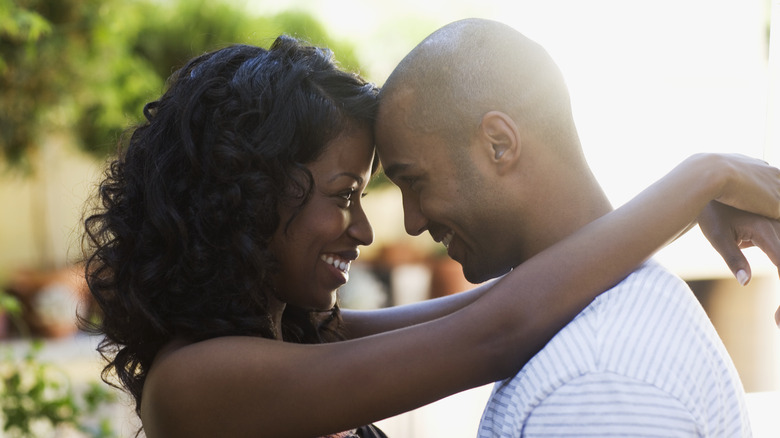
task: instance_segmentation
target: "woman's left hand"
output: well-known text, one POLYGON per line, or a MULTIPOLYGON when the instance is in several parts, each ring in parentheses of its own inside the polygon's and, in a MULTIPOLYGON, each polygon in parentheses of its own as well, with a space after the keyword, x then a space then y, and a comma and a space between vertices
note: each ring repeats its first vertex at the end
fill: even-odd
MULTIPOLYGON (((745 285, 750 281, 752 274, 750 266, 741 249, 755 246, 760 248, 780 271, 780 221, 775 220, 740 210, 723 204, 713 200, 702 212, 698 218, 700 229, 715 249, 722 257, 740 284, 745 285)), ((780 327, 780 307, 774 317, 780 327)))

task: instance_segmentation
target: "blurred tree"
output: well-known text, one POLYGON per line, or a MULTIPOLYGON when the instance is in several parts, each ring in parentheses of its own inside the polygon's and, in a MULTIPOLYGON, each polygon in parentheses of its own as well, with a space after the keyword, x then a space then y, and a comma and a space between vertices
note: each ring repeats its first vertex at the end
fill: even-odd
POLYGON ((285 33, 331 48, 344 68, 357 71, 358 63, 352 46, 327 38, 323 25, 305 12, 286 12, 268 17, 251 16, 242 8, 225 1, 190 0, 158 1, 78 0, 0 0, 0 158, 8 164, 30 169, 29 155, 49 133, 64 129, 72 133, 79 147, 101 158, 113 152, 120 134, 127 126, 140 121, 143 104, 162 93, 164 80, 188 59, 198 54, 233 43, 248 43, 267 47, 278 34, 285 33))
MULTIPOLYGON (((332 49, 345 68, 357 70, 358 62, 350 46, 328 38, 323 26, 308 14, 301 12, 286 12, 270 16, 256 16, 226 0, 0 0, 0 170, 21 169, 27 176, 65 140, 102 161, 114 152, 123 132, 129 126, 141 122, 143 104, 161 95, 166 78, 192 56, 233 43, 249 43, 266 47, 283 32, 332 49)), ((59 267, 63 262, 52 244, 60 233, 56 220, 49 220, 59 207, 48 193, 60 183, 50 169, 41 169, 30 200, 33 229, 32 237, 41 268, 59 267)))
POLYGON ((0 145, 5 156, 13 162, 20 161, 26 145, 33 141, 36 122, 42 107, 54 101, 46 86, 48 69, 39 70, 42 66, 37 62, 39 42, 52 36, 52 26, 48 20, 40 14, 10 0, 0 0, 0 92, 4 98, 0 102, 0 145), (27 98, 34 95, 37 99, 27 98))
POLYGON ((242 9, 227 3, 204 0, 177 1, 164 8, 165 12, 152 15, 148 13, 137 34, 137 38, 133 45, 134 50, 148 60, 159 76, 165 78, 171 74, 173 70, 195 55, 233 43, 245 43, 268 47, 279 34, 286 33, 303 39, 313 44, 331 48, 344 68, 357 71, 358 63, 352 47, 329 38, 321 24, 307 13, 293 11, 281 13, 273 16, 259 17, 249 15, 242 9))

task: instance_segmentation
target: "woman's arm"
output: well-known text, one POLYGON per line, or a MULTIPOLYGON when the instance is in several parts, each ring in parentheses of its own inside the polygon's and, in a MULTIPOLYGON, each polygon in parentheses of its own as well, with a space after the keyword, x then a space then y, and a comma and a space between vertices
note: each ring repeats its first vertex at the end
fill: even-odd
POLYGON ((688 226, 711 200, 718 200, 735 207, 777 218, 780 204, 780 172, 752 159, 706 155, 693 157, 619 209, 595 221, 528 260, 501 279, 479 299, 457 311, 432 321, 377 335, 334 344, 302 345, 248 337, 217 338, 183 347, 156 362, 147 379, 141 406, 147 437, 206 436, 300 437, 321 435, 347 429, 413 409, 459 391, 511 376, 598 294, 613 285, 688 226))
POLYGON ((487 291, 496 280, 491 280, 472 289, 454 294, 409 304, 371 310, 363 310, 341 309, 341 313, 348 338, 354 339, 406 327, 439 318, 454 312, 472 303, 487 291))
MULTIPOLYGON (((723 258, 737 280, 744 285, 750 280, 752 274, 747 260, 740 250, 749 246, 756 246, 763 250, 776 266, 780 266, 780 222, 728 206, 718 201, 711 201, 704 208, 697 220, 704 235, 723 258)), ((356 310, 342 309, 342 315, 349 338, 353 339, 413 325, 432 320, 447 315, 475 301, 491 288, 495 281, 490 281, 467 291, 452 295, 411 304, 374 310, 356 310)), ((757 204, 752 210, 767 214, 772 214, 770 201, 765 204, 751 198, 744 201, 740 198, 727 200, 748 209, 757 204)), ((693 228, 696 222, 692 222, 680 231, 678 236, 693 228)), ((776 320, 780 322, 780 307, 776 315, 776 320)))

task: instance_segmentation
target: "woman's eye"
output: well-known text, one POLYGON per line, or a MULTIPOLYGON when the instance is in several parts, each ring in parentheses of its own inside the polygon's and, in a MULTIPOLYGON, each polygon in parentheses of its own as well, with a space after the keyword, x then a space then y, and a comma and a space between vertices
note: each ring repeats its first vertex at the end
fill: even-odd
POLYGON ((351 204, 352 199, 355 194, 356 190, 352 189, 351 190, 345 191, 338 194, 338 196, 346 208, 347 207, 351 204))

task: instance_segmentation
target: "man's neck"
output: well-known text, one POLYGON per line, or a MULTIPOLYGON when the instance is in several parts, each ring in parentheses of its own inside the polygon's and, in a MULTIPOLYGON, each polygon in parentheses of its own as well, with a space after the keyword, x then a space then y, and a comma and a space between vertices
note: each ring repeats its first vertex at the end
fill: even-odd
POLYGON ((613 207, 601 187, 594 178, 581 179, 577 185, 568 185, 568 189, 558 191, 554 200, 542 207, 548 209, 549 213, 545 217, 545 221, 538 229, 535 238, 531 240, 529 248, 530 252, 525 255, 525 260, 568 237, 590 223, 612 211, 613 207))

